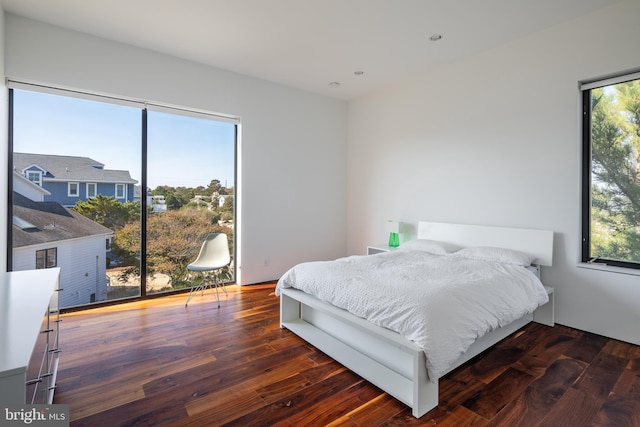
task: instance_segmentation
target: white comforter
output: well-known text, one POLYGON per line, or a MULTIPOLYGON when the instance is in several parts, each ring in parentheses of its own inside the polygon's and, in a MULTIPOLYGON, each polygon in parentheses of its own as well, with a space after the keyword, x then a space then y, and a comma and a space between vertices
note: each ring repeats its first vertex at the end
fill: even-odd
POLYGON ((394 251, 366 256, 353 256, 332 261, 302 263, 290 269, 278 282, 275 295, 280 295, 280 288, 296 288, 372 322, 401 334, 421 347, 425 351, 429 376, 433 382, 445 374, 454 362, 476 339, 529 313, 549 300, 541 282, 532 272, 523 267, 514 265, 471 260, 451 254, 444 256, 415 251, 394 251))

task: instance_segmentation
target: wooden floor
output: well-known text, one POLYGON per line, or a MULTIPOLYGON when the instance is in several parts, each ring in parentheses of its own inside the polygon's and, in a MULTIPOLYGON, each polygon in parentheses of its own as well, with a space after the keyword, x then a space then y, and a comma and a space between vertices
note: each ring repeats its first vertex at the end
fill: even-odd
POLYGON ((440 406, 418 420, 412 417, 410 409, 319 352, 288 331, 279 329, 279 299, 274 296, 273 284, 239 288, 232 285, 219 310, 211 293, 196 297, 185 307, 186 295, 177 295, 146 301, 64 314, 61 329, 62 350, 55 403, 69 404, 72 426, 204 426, 227 425, 250 426, 391 426, 395 425, 484 426, 640 426, 640 347, 561 326, 549 327, 531 324, 456 370, 441 380, 440 406))

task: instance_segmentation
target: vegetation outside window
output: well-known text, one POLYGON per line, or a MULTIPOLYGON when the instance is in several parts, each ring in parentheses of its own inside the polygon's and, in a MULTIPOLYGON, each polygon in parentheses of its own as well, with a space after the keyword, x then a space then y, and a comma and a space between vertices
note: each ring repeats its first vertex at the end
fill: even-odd
POLYGON ((582 86, 583 96, 583 164, 582 217, 582 261, 622 267, 640 268, 640 73, 587 83, 582 86))

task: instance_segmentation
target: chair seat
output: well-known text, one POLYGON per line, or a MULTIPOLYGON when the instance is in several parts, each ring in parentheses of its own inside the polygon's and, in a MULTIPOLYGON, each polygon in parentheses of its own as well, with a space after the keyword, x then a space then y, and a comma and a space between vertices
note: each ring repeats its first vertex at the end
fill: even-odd
POLYGON ((221 268, 225 266, 226 266, 226 264, 216 265, 207 265, 189 264, 187 267, 188 270, 195 271, 209 271, 221 268))

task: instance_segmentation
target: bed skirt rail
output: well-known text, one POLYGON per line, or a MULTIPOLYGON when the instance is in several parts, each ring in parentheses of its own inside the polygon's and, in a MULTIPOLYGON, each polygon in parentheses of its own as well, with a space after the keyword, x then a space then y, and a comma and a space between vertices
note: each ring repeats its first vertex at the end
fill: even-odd
MULTIPOLYGON (((280 327, 288 329, 340 363, 412 408, 412 415, 418 418, 438 405, 438 380, 430 381, 427 372, 424 352, 417 345, 398 334, 389 330, 375 325, 301 291, 289 288, 282 290, 280 305, 280 327)), ((549 326, 554 325, 553 288, 546 287, 551 300, 532 314, 523 317, 476 340, 471 346, 451 367, 449 372, 498 342, 533 320, 549 326)))
POLYGON ((281 327, 288 329, 348 368, 412 408, 412 415, 418 418, 438 405, 438 381, 429 381, 424 352, 414 343, 391 331, 374 325, 343 310, 322 302, 303 292, 293 289, 282 289, 280 308, 281 327))

